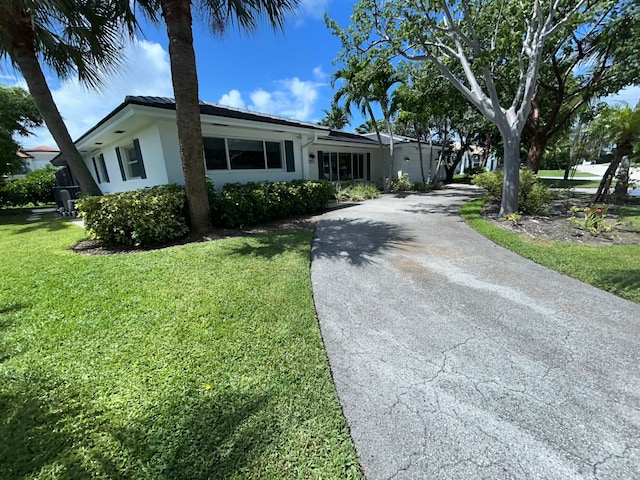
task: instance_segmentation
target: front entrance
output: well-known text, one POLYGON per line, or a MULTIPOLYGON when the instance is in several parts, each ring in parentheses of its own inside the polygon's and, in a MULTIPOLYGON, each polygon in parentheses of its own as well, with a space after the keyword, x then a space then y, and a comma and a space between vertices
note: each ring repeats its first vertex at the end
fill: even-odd
POLYGON ((320 164, 320 178, 334 182, 338 182, 370 179, 370 154, 339 152, 318 152, 320 164))

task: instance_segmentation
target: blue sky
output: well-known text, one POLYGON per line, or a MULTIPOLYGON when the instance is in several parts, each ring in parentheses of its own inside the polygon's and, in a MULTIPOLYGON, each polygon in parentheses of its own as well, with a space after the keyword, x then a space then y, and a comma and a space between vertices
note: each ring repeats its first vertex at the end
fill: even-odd
MULTIPOLYGON (((323 17, 324 11, 344 25, 348 25, 354 2, 342 0, 302 0, 299 13, 288 20, 284 32, 276 33, 265 24, 254 34, 248 35, 231 28, 224 37, 215 37, 208 32, 205 25, 196 17, 194 35, 201 100, 302 120, 317 122, 324 116, 323 109, 329 109, 332 95, 330 76, 335 68, 332 62, 341 44, 324 25, 323 17)), ((126 95, 155 95, 172 97, 166 32, 163 24, 156 26, 143 22, 139 41, 123 50, 123 64, 118 74, 104 77, 104 86, 97 91, 88 90, 73 79, 61 83, 52 75, 46 75, 54 96, 73 139, 77 138, 123 101, 126 95)), ((39 129, 36 136, 18 139, 24 147, 55 144, 46 129, 39 129)), ((20 76, 5 65, 0 72, 0 83, 26 87, 20 76)), ((353 129, 364 121, 359 117, 352 121, 353 129)))
MULTIPOLYGON (((307 121, 316 122, 324 117, 323 109, 329 109, 332 96, 329 77, 336 67, 332 63, 341 44, 324 25, 323 16, 325 11, 343 26, 348 25, 355 0, 301 0, 300 12, 286 23, 285 32, 275 33, 264 24, 254 35, 243 34, 231 29, 223 38, 212 36, 196 17, 194 32, 201 100, 307 121)), ((53 94, 73 139, 78 138, 124 100, 125 95, 153 95, 173 97, 165 28, 163 24, 156 26, 143 22, 142 34, 137 42, 126 46, 122 51, 123 65, 116 75, 104 76, 104 86, 97 91, 88 90, 73 79, 60 83, 53 74, 47 76, 53 94)), ((25 148, 41 145, 55 145, 47 129, 37 129, 35 136, 18 139, 25 148)), ((4 65, 0 72, 0 84, 26 86, 20 76, 4 65)), ((640 87, 632 87, 611 99, 626 101, 633 106, 640 100, 640 87)), ((355 116, 347 130, 351 130, 364 121, 361 116, 355 116)))

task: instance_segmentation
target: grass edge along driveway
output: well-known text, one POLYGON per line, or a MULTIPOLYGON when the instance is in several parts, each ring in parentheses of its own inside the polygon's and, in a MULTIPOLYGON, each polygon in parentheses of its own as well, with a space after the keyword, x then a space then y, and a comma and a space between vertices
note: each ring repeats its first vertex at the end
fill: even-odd
POLYGON ((518 254, 539 264, 629 300, 640 303, 640 245, 591 246, 565 242, 538 239, 500 229, 482 217, 481 210, 486 198, 468 202, 460 208, 460 214, 467 223, 481 234, 498 244, 518 254))
POLYGON ((0 279, 0 479, 147 478, 151 479, 310 478, 363 478, 331 378, 312 301, 309 268, 312 233, 304 230, 186 245, 126 255, 86 256, 71 253, 67 247, 84 236, 82 230, 58 218, 26 225, 24 215, 0 216, 0 279))

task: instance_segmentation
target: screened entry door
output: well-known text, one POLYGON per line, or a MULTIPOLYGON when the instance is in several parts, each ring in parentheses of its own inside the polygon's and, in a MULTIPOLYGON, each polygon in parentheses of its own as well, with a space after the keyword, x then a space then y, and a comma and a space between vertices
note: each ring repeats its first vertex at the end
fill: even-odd
POLYGON ((319 152, 321 178, 334 182, 360 180, 370 180, 370 155, 361 153, 319 152))

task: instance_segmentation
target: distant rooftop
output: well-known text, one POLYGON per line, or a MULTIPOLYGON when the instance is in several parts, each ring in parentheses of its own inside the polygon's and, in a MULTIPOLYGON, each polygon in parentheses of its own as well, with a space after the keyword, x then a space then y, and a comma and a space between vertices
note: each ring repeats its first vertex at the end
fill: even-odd
POLYGON ((59 153, 59 149, 55 147, 43 146, 39 146, 35 147, 23 149, 23 151, 27 153, 34 152, 42 152, 55 153, 59 153))

